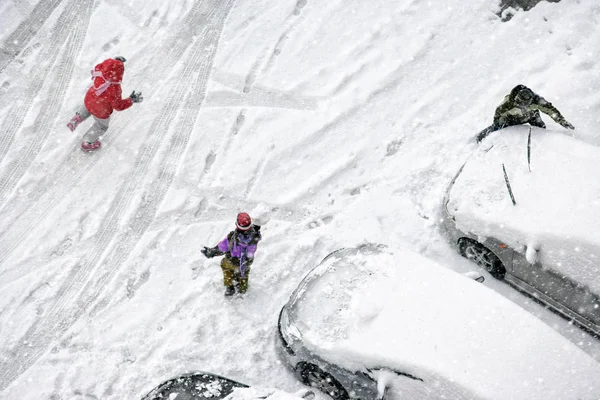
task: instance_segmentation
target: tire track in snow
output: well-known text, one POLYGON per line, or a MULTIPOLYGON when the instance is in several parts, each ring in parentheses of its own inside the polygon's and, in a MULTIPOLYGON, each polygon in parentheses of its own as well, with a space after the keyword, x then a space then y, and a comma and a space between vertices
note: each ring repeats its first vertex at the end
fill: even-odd
MULTIPOLYGON (((6 38, 0 50, 0 73, 4 70, 27 45, 30 41, 37 33, 54 10, 63 0, 45 0, 38 2, 26 19, 18 25, 16 29, 6 38)), ((70 12, 71 7, 67 7, 66 12, 70 12)), ((63 25, 66 30, 69 26, 63 25)))
POLYGON ((136 162, 132 178, 121 189, 101 227, 95 244, 77 270, 69 276, 58 292, 57 299, 42 318, 36 321, 20 341, 20 345, 3 358, 0 364, 0 391, 5 388, 30 367, 45 353, 51 341, 58 338, 70 328, 98 297, 121 265, 125 262, 147 229, 172 182, 181 157, 186 147, 206 91, 206 87, 220 35, 226 18, 234 1, 215 0, 207 19, 215 18, 212 27, 204 27, 203 32, 191 49, 191 61, 185 67, 183 75, 171 94, 163 110, 152 125, 150 141, 142 147, 141 155, 136 162), (120 225, 120 216, 129 205, 133 192, 140 186, 163 140, 161 133, 167 130, 180 109, 177 105, 186 92, 190 93, 187 102, 182 108, 185 112, 182 124, 177 127, 160 166, 157 180, 147 184, 146 196, 134 214, 128 229, 119 239, 114 249, 102 260, 120 225))
MULTIPOLYGON (((49 52, 54 55, 47 67, 41 66, 35 69, 40 72, 34 75, 33 82, 28 89, 25 100, 27 107, 17 107, 15 118, 8 118, 8 131, 6 137, 8 141, 4 141, 0 146, 0 152, 6 153, 14 139, 15 133, 20 127, 26 114, 29 110, 32 102, 39 92, 50 72, 68 75, 68 77, 60 77, 58 90, 51 90, 53 97, 46 102, 35 120, 33 130, 41 137, 48 137, 42 132, 55 117, 59 110, 70 77, 73 70, 73 61, 81 48, 91 14, 93 0, 80 1, 73 0, 66 8, 59 18, 51 40, 53 45, 49 52), (68 49, 62 56, 62 60, 52 69, 52 64, 57 57, 61 56, 59 48, 64 46, 68 49), (73 11, 76 5, 80 7, 79 12, 73 11)), ((10 163, 0 176, 0 208, 6 209, 11 189, 17 185, 17 181, 24 173, 41 149, 37 141, 30 141, 29 146, 24 149, 24 153, 10 163)), ((9 243, 0 256, 0 265, 14 248, 9 243)), ((1 242, 11 225, 5 223, 3 232, 0 236, 0 243, 7 244, 1 242)), ((15 246, 22 237, 11 237, 15 246)))
MULTIPOLYGON (((74 150, 61 165, 57 170, 62 172, 61 176, 54 176, 46 180, 47 184, 39 186, 44 187, 53 187, 50 194, 38 193, 37 198, 41 198, 45 201, 39 201, 22 214, 23 218, 19 220, 16 227, 9 226, 0 237, 0 244, 5 250, 0 256, 0 265, 4 262, 9 254, 23 241, 25 237, 53 207, 65 198, 72 185, 76 182, 98 162, 99 157, 89 157, 78 150, 78 146, 75 146, 74 150), (9 229, 18 233, 9 236, 9 229), (8 244, 3 241, 8 236, 8 244)), ((189 37, 193 35, 192 31, 186 28, 172 38, 171 43, 167 43, 168 51, 168 58, 173 60, 181 58, 185 50, 189 45, 189 37)), ((205 19, 206 15, 202 13, 202 8, 199 4, 185 17, 184 26, 191 26, 202 23, 205 19)), ((120 130, 127 120, 120 119, 111 128, 111 130, 120 130)), ((148 79, 153 80, 158 78, 164 71, 158 70, 148 79)), ((19 279, 19 272, 11 274, 11 279, 19 279)), ((10 283, 0 278, 0 287, 10 283)), ((109 137, 104 143, 109 143, 113 140, 109 137)))
MULTIPOLYGON (((104 287, 102 282, 107 283, 117 270, 128 258, 140 239, 145 233, 174 179, 176 171, 193 129, 204 95, 218 40, 226 17, 233 1, 227 6, 215 9, 214 13, 221 13, 216 16, 219 29, 216 31, 211 28, 207 30, 208 34, 199 43, 193 51, 193 60, 186 67, 178 89, 171 95, 167 105, 163 108, 167 116, 160 116, 157 124, 153 124, 154 128, 152 133, 158 136, 158 132, 169 128, 172 119, 178 114, 175 104, 179 103, 183 93, 188 92, 188 101, 183 109, 186 113, 181 125, 171 139, 168 146, 166 155, 160 164, 158 179, 148 185, 142 204, 134 215, 128 231, 119 238, 117 246, 104 263, 112 273, 104 273, 100 280, 100 285, 96 280, 88 282, 88 286, 97 285, 96 298, 104 287), (191 88, 187 78, 191 78, 199 67, 200 71, 197 78, 191 88), (211 53, 205 58, 206 52, 194 50, 207 50, 211 53)), ((140 179, 148 171, 141 171, 140 179)))
MULTIPOLYGON (((4 230, 0 235, 0 247, 4 250, 0 254, 0 267, 8 258, 25 240, 28 234, 61 202, 65 199, 72 186, 78 182, 104 157, 103 153, 96 154, 92 157, 81 152, 78 143, 57 169, 57 173, 47 178, 44 182, 37 186, 42 189, 34 196, 38 200, 24 210, 12 224, 5 224, 4 230)), ((155 48, 151 48, 145 53, 153 55, 150 61, 167 59, 175 61, 181 59, 190 44, 189 38, 195 35, 193 27, 205 24, 207 15, 201 2, 197 2, 185 17, 181 24, 184 28, 164 41, 155 48), (166 52, 162 50, 163 46, 167 48, 166 52)), ((0 288, 28 274, 29 270, 16 266, 0 275, 0 288)), ((110 131, 121 131, 134 116, 130 116, 120 117, 110 127, 110 131)), ((166 73, 161 69, 153 69, 148 77, 148 81, 156 81, 166 73)), ((115 140, 114 136, 109 135, 103 142, 108 145, 115 140)), ((130 176, 125 180, 132 180, 130 176)))
POLYGON ((14 7, 18 10, 21 15, 29 15, 32 10, 31 6, 27 0, 13 0, 14 7))
MULTIPOLYGON (((215 25, 218 29, 212 27, 207 30, 207 34, 195 47, 192 62, 186 65, 179 87, 179 91, 172 94, 164 109, 165 115, 161 115, 153 127, 150 137, 159 136, 159 132, 166 131, 177 114, 176 104, 180 102, 183 93, 188 92, 187 102, 183 108, 184 115, 181 123, 168 144, 165 156, 161 162, 158 171, 158 178, 147 186, 140 206, 133 216, 127 232, 119 238, 117 245, 106 263, 115 267, 110 270, 116 270, 118 266, 125 262, 154 219, 157 211, 172 183, 184 152, 186 148, 206 92, 207 83, 216 51, 216 47, 226 18, 234 1, 231 0, 215 11, 217 21, 215 25), (199 70, 197 77, 190 88, 189 80, 199 70)), ((140 172, 139 180, 143 179, 148 169, 144 167, 140 172)), ((106 273, 104 278, 107 282, 110 277, 106 273)))
MULTIPOLYGON (((181 58, 185 50, 190 44, 190 38, 195 35, 196 26, 205 24, 205 15, 200 12, 200 3, 195 3, 194 7, 187 13, 180 25, 184 27, 181 31, 167 37, 160 41, 152 42, 150 46, 145 52, 150 58, 143 58, 147 65, 164 65, 164 60, 168 59, 174 64, 181 58)), ((79 161, 81 155, 74 157, 70 155, 63 162, 57 170, 60 176, 53 176, 45 178, 45 182, 51 183, 51 185, 38 185, 39 189, 31 197, 37 199, 43 196, 48 187, 56 185, 56 181, 63 177, 65 168, 71 170, 74 160, 79 161)), ((115 139, 111 133, 123 130, 134 117, 130 114, 120 115, 111 123, 108 136, 102 140, 107 146, 115 139)), ((151 82, 157 81, 169 73, 171 68, 162 69, 156 68, 149 70, 145 76, 151 82)), ((16 199, 10 198, 11 205, 4 204, 4 208, 10 208, 12 218, 20 202, 16 199)), ((87 169, 89 170, 104 154, 100 153, 93 157, 88 157, 87 169)), ((24 114, 30 109, 29 105, 27 109, 21 110, 23 114, 18 121, 18 125, 11 130, 16 131, 20 127, 24 114)), ((47 74, 44 74, 39 81, 40 89, 47 74)), ((10 224, 4 223, 2 228, 6 231, 10 228, 10 224)), ((70 172, 72 178, 70 182, 75 182, 74 172, 70 172)), ((154 92, 159 92, 165 88, 157 87, 154 92)), ((39 89, 29 97, 34 99, 39 89)), ((65 21, 59 20, 59 25, 66 25, 65 21)), ((152 90, 146 92, 148 97, 152 95, 152 90)), ((0 144, 5 137, 4 135, 0 135, 0 144)), ((39 204, 35 204, 34 212, 39 208, 39 204)), ((69 190, 70 185, 64 187, 65 192, 69 190)), ((20 217, 24 212, 16 214, 20 217)), ((80 153, 76 146, 75 150, 80 153)), ((25 103, 30 105, 31 101, 25 103)), ((2 148, 0 145, 0 156, 2 148)))
POLYGON ((3 168, 0 178, 0 205, 4 205, 13 190, 33 162, 49 136, 45 132, 52 124, 61 109, 63 101, 74 67, 74 62, 81 50, 91 15, 94 0, 77 1, 73 0, 66 8, 56 25, 56 32, 53 36, 53 48, 51 52, 59 59, 53 68, 41 66, 35 69, 47 70, 41 76, 37 76, 28 95, 32 97, 26 101, 29 105, 20 110, 19 118, 10 122, 12 129, 7 135, 8 139, 1 151, 5 153, 14 139, 15 133, 23 123, 23 119, 31 104, 50 72, 54 76, 58 76, 57 80, 52 82, 52 86, 49 92, 49 98, 43 102, 40 112, 34 121, 31 134, 37 140, 28 140, 25 147, 16 158, 3 168), (64 52, 60 55, 60 48, 65 48, 64 52))
MULTIPOLYGON (((16 133, 22 125, 26 115, 30 110, 34 101, 51 71, 54 64, 60 53, 60 49, 65 46, 66 41, 73 23, 77 16, 73 11, 74 1, 67 6, 58 19, 49 41, 51 45, 46 52, 49 56, 39 65, 34 70, 30 84, 23 95, 19 96, 15 103, 10 110, 0 129, 3 133, 0 137, 0 162, 3 160, 14 141, 16 133)), ((82 15, 80 19, 84 20, 89 19, 89 15, 82 15)))

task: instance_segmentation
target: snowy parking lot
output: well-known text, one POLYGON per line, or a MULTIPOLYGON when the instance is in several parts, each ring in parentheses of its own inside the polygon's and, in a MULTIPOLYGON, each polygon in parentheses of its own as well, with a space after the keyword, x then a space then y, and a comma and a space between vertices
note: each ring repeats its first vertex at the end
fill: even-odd
MULTIPOLYGON (((600 145, 600 77, 598 64, 600 8, 596 0, 539 4, 503 23, 497 15, 500 7, 496 0, 448 2, 334 0, 325 2, 310 0, 175 0, 3 0, 0 7, 0 399, 138 399, 167 378, 192 371, 208 371, 243 382, 295 392, 303 386, 278 357, 275 348, 278 313, 305 274, 333 250, 367 242, 406 247, 460 273, 478 269, 476 265, 459 256, 441 234, 440 208, 447 184, 477 147, 473 137, 492 122, 495 108, 515 84, 523 83, 550 100, 577 129, 567 132, 543 114, 549 130, 565 133, 594 146, 600 145), (112 115, 100 150, 85 154, 79 147, 92 119, 71 132, 66 125, 80 106, 91 83, 89 71, 106 58, 126 57, 122 95, 141 90, 145 101, 112 115), (265 220, 246 295, 225 298, 219 261, 201 256, 202 246, 214 246, 234 227, 235 215, 242 210, 265 220)), ((483 285, 530 311, 600 363, 600 341, 488 274, 483 285)), ((443 301, 444 293, 432 293, 425 301, 443 301)), ((598 171, 591 170, 588 179, 598 180, 598 171)))

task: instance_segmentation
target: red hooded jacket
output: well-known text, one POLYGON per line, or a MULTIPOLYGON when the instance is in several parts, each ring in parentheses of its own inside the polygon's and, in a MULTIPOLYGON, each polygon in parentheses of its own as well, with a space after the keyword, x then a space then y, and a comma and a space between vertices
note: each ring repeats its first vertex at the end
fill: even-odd
POLYGON ((124 66, 122 61, 112 59, 108 59, 95 66, 92 76, 94 83, 85 96, 84 103, 88 111, 97 118, 104 119, 108 118, 114 110, 120 111, 131 107, 133 103, 130 98, 122 99, 121 81, 124 73, 124 66))

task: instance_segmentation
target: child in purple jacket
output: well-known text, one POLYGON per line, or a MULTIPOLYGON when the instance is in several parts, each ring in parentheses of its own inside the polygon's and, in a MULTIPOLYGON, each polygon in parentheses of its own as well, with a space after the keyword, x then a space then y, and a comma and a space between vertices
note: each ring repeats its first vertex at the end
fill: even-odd
POLYGON ((213 248, 204 247, 201 251, 208 259, 217 256, 225 255, 221 262, 221 266, 226 287, 225 296, 231 296, 235 293, 236 283, 238 288, 238 293, 242 294, 247 291, 250 268, 253 262, 258 242, 262 239, 260 231, 260 226, 252 224, 250 216, 246 213, 238 213, 236 221, 236 230, 230 232, 225 239, 220 242, 213 248))

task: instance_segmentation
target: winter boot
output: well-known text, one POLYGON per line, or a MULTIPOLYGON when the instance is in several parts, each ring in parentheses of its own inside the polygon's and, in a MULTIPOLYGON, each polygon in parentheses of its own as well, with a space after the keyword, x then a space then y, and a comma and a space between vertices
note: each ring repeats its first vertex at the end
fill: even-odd
POLYGON ((238 284, 237 290, 239 294, 243 294, 247 292, 248 286, 248 276, 244 277, 246 278, 240 278, 238 284))
POLYGON ((96 142, 91 143, 84 141, 81 143, 81 147, 83 151, 87 152, 91 152, 96 150, 100 148, 101 146, 101 142, 98 140, 94 141, 96 142))
POLYGON ((235 288, 232 284, 231 286, 226 286, 226 289, 224 295, 227 296, 232 296, 235 292, 235 288))
POLYGON ((77 112, 76 114, 67 125, 68 128, 72 131, 74 131, 79 124, 84 121, 83 120, 82 118, 77 112))

